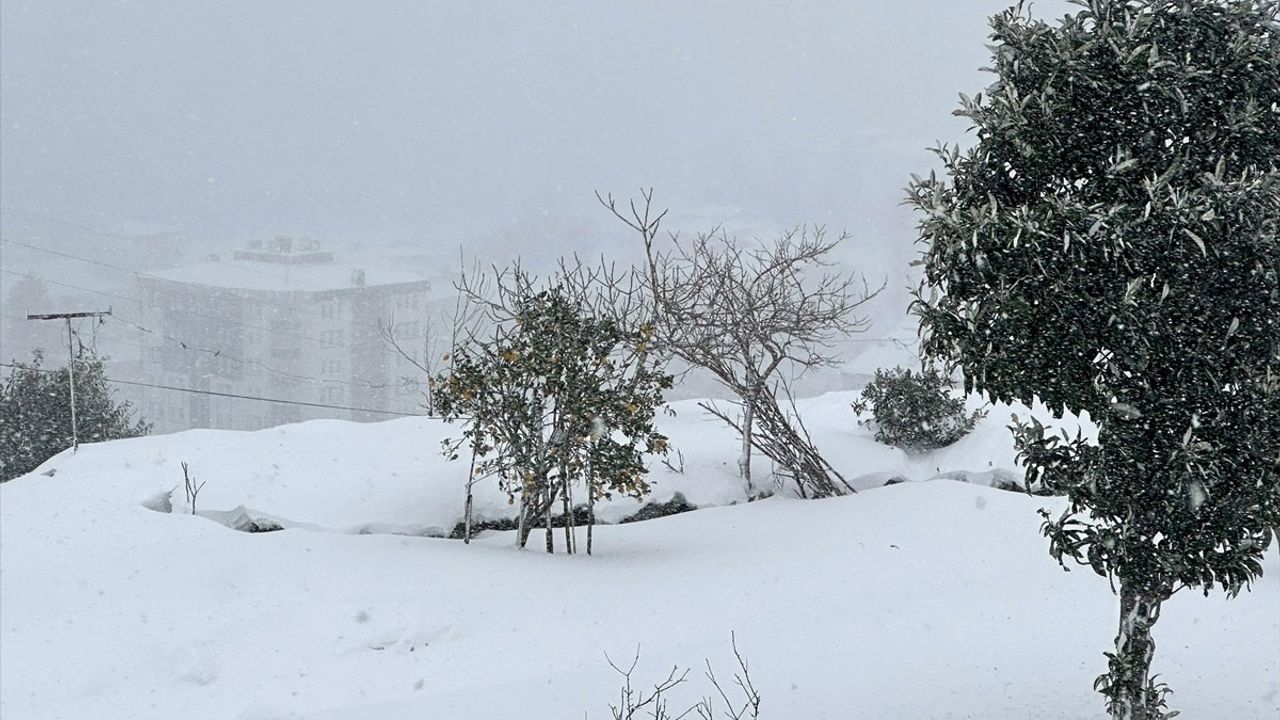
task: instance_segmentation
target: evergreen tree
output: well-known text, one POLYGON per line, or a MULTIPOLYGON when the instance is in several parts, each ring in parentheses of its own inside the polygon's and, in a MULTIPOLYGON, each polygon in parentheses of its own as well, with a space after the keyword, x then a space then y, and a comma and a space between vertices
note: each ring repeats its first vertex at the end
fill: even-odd
MULTIPOLYGON (((73 440, 67 366, 55 371, 42 368, 43 356, 37 349, 29 363, 17 363, 0 386, 0 481, 6 481, 30 472, 50 457, 72 446, 73 440)), ((145 435, 151 426, 141 419, 134 421, 132 405, 127 401, 118 402, 104 375, 103 360, 91 354, 82 353, 75 361, 74 372, 77 431, 80 442, 95 442, 145 435)))
POLYGON ((967 386, 1000 401, 1041 399, 1051 407, 1087 414, 1099 425, 1098 441, 1049 434, 1034 420, 1015 429, 1029 478, 1070 499, 1064 515, 1044 518, 1053 557, 1080 562, 1112 580, 1120 595, 1120 624, 1108 672, 1097 680, 1114 718, 1165 718, 1165 687, 1151 678, 1152 630, 1165 600, 1182 587, 1238 593, 1262 572, 1260 562, 1280 515, 1280 152, 1280 32, 1276 3, 1269 0, 1088 0, 1056 25, 1035 20, 1017 8, 993 18, 993 85, 956 112, 970 120, 977 140, 969 150, 940 149, 944 177, 914 178, 909 199, 920 213, 926 279, 916 300, 927 354, 963 367, 967 386))

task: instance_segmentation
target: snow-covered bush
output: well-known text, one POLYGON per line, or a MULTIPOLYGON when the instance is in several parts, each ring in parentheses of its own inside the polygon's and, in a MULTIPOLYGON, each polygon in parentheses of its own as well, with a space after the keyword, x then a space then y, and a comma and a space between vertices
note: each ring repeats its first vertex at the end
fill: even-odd
POLYGON ((968 433, 987 413, 981 409, 967 414, 964 398, 951 395, 951 380, 935 368, 930 367, 918 372, 899 367, 877 370, 873 381, 864 388, 861 397, 852 404, 853 410, 860 415, 870 412, 876 432, 875 438, 879 442, 912 451, 928 450, 950 445, 968 433))

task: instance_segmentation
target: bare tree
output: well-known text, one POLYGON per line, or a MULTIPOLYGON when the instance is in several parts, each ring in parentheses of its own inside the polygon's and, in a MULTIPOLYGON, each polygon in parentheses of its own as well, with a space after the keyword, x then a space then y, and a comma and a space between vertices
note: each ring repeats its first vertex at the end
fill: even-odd
POLYGON ((667 249, 656 246, 664 213, 654 210, 652 189, 622 210, 611 196, 596 195, 601 203, 642 238, 646 259, 644 274, 658 341, 667 352, 692 366, 710 371, 722 385, 737 397, 742 419, 736 422, 713 404, 707 408, 736 428, 743 435, 738 467, 749 493, 756 493, 750 466, 753 446, 772 459, 794 481, 801 496, 832 496, 854 490, 816 450, 794 411, 789 381, 815 368, 839 363, 832 346, 839 338, 868 329, 869 321, 855 312, 883 289, 871 290, 864 279, 833 270, 829 255, 848 235, 830 239, 822 227, 801 227, 785 232, 769 245, 744 246, 720 228, 687 241, 671 233, 667 249), (779 394, 787 399, 787 410, 779 403, 779 394))
MULTIPOLYGON (((474 306, 460 293, 451 312, 425 316, 421 321, 421 335, 405 332, 405 324, 398 324, 394 315, 378 322, 379 334, 387 345, 426 377, 423 408, 429 416, 435 416, 437 412, 434 382, 445 373, 450 365, 452 349, 456 347, 462 339, 473 335, 480 320, 481 308, 474 306), (415 346, 421 348, 421 354, 415 353, 415 346)), ((414 379, 406 377, 404 382, 417 384, 414 379)))
MULTIPOLYGON (((464 316, 468 318, 467 328, 473 331, 503 327, 514 321, 518 301, 536 292, 536 288, 553 284, 562 291, 566 298, 594 317, 610 319, 626 330, 637 331, 652 325, 654 312, 645 277, 629 267, 623 268, 602 258, 596 264, 590 264, 576 255, 558 260, 557 268, 544 279, 528 271, 518 257, 512 264, 503 267, 492 265, 486 268, 474 263, 469 270, 465 266, 456 285, 465 307, 464 316)), ((471 335, 455 337, 455 343, 474 340, 478 337, 474 331, 471 335)))

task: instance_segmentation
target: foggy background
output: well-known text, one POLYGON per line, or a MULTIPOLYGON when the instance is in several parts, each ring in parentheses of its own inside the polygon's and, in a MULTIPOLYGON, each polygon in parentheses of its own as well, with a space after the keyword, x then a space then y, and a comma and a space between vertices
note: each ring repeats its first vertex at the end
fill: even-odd
MULTIPOLYGON (((56 327, 34 328, 15 319, 25 313, 146 302, 135 290, 138 274, 179 266, 279 235, 316 240, 326 251, 457 258, 458 251, 503 263, 518 254, 537 265, 574 251, 632 261, 640 251, 633 238, 595 202, 595 189, 625 197, 652 185, 674 228, 690 231, 717 225, 760 239, 803 222, 853 234, 839 256, 846 266, 890 287, 871 309, 876 324, 868 338, 892 335, 904 319, 914 220, 901 204, 909 174, 934 167, 928 146, 964 140, 964 121, 951 116, 958 93, 985 88, 987 17, 1007 6, 1008 0, 745 2, 207 2, 39 2, 0 3, 0 278, 0 297, 6 304, 0 352, 5 362, 43 344, 58 365, 56 327), (13 289, 23 278, 45 284, 40 288, 13 289)), ((129 357, 130 340, 108 321, 98 332, 126 343, 109 351, 114 358, 129 357)), ((1036 14, 1058 14, 1065 2, 1039 3, 1036 14)))

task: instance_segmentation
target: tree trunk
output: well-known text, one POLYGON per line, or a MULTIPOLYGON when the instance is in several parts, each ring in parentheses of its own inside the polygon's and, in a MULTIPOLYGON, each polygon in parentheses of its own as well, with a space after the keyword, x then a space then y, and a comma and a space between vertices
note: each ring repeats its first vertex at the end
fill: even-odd
POLYGON ((563 475, 564 470, 562 466, 562 506, 564 514, 565 545, 567 554, 573 554, 573 536, 572 509, 568 478, 563 475))
POLYGON ((545 513, 546 545, 546 552, 550 553, 554 553, 554 537, 552 523, 552 509, 554 502, 549 478, 544 481, 545 487, 545 513))
POLYGON ((1110 658, 1105 693, 1109 698, 1109 707, 1113 720, 1159 720, 1164 716, 1160 708, 1162 704, 1162 691, 1154 687, 1149 673, 1155 647, 1150 631, 1158 619, 1162 602, 1169 597, 1167 593, 1132 587, 1131 583, 1121 580, 1120 594, 1121 602, 1118 632, 1115 641, 1115 653, 1110 658))
POLYGON ((589 453, 587 459, 586 485, 588 496, 588 518, 586 551, 589 557, 592 553, 593 529, 595 524, 594 505, 594 478, 592 456, 591 454, 594 449, 594 439, 588 451, 589 453))
POLYGON ((466 492, 464 514, 464 543, 469 544, 472 533, 473 503, 473 494, 474 474, 476 455, 476 451, 473 444, 469 472, 466 487, 466 492))
POLYGON ((791 478, 800 497, 833 497, 857 492, 837 470, 821 456, 798 418, 793 422, 787 418, 774 396, 766 393, 758 396, 752 418, 753 424, 760 424, 759 440, 755 439, 755 430, 749 435, 741 423, 746 417, 739 419, 720 409, 713 403, 701 403, 700 406, 742 434, 744 438, 752 438, 752 444, 759 443, 763 454, 772 459, 783 473, 791 478))
POLYGON ((528 517, 529 509, 529 505, 527 495, 527 488, 522 485, 520 495, 520 504, 518 514, 517 548, 518 547, 523 549, 526 545, 531 529, 530 521, 528 517))
POLYGON ((752 438, 754 415, 755 397, 746 397, 744 401, 744 409, 742 423, 742 448, 738 463, 741 478, 745 481, 747 496, 751 498, 755 494, 751 473, 752 438))

